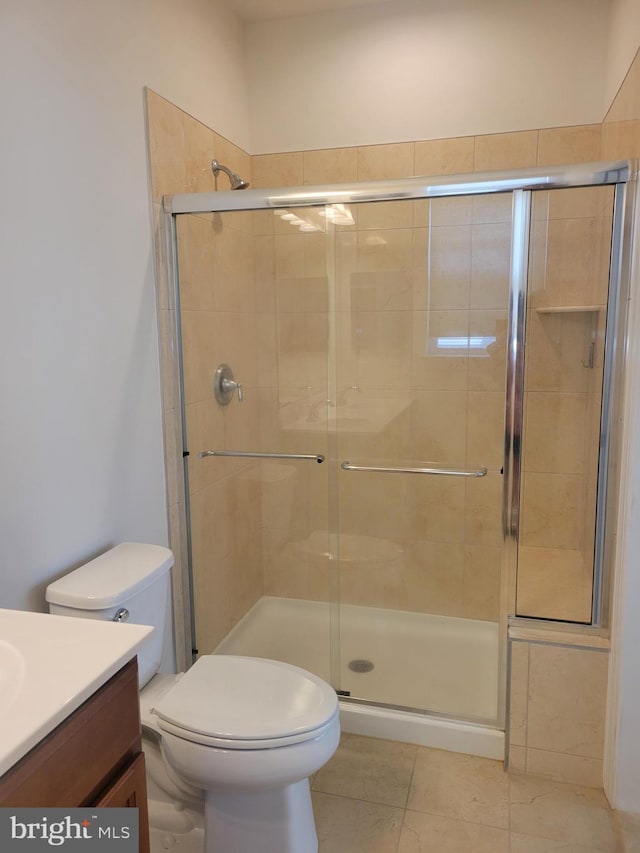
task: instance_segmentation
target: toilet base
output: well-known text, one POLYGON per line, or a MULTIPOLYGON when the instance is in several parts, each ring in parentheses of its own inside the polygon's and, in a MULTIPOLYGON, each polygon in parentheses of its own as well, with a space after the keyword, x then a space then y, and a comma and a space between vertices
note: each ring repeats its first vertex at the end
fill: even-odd
POLYGON ((256 792, 233 792, 207 791, 205 799, 205 853, 220 851, 229 853, 318 853, 318 842, 314 820, 308 778, 281 788, 272 788, 256 792))

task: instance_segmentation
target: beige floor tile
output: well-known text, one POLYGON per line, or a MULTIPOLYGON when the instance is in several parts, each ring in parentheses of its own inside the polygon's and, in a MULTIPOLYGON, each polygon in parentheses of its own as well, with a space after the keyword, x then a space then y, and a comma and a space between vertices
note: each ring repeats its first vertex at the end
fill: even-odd
POLYGON ((316 776, 313 787, 316 791, 395 806, 404 807, 406 803, 417 750, 415 745, 352 735, 343 733, 340 746, 332 759, 316 776))
POLYGON ((396 853, 398 844, 403 814, 402 809, 322 793, 314 791, 313 798, 314 813, 319 841, 319 853, 396 853))
POLYGON ((506 829, 508 825, 508 779, 501 762, 477 757, 423 748, 419 748, 411 788, 407 805, 410 809, 506 829))
POLYGON ((405 815, 398 849, 398 853, 509 853, 509 833, 505 830, 435 815, 416 812, 408 810, 405 815))
POLYGON ((570 843, 515 833, 511 833, 511 853, 599 853, 598 848, 589 847, 581 844, 576 844, 570 843))
POLYGON ((510 782, 510 827, 513 832, 573 844, 579 851, 581 846, 611 853, 617 851, 612 815, 602 791, 522 776, 512 776, 510 782))
POLYGON ((614 813, 614 819, 620 834, 622 842, 622 848, 625 853, 640 853, 640 814, 634 814, 620 811, 614 813))

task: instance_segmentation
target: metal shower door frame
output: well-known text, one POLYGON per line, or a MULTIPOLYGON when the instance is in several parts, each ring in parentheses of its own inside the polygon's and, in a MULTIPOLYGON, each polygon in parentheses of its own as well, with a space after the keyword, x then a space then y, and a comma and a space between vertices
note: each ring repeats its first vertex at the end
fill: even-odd
MULTIPOLYGON (((439 177, 419 177, 354 184, 183 194, 163 197, 165 232, 164 276, 167 282, 174 311, 172 334, 179 381, 177 391, 183 441, 183 452, 187 452, 180 341, 181 335, 176 216, 186 214, 257 210, 410 199, 513 193, 511 277, 508 323, 507 383, 505 430, 505 476, 503 492, 503 528, 504 536, 500 631, 498 727, 503 727, 506 690, 506 631, 515 616, 515 575, 517 558, 525 321, 531 191, 616 184, 610 290, 616 300, 608 322, 605 349, 605 381, 610 381, 611 391, 603 402, 602 427, 606 447, 602 450, 598 494, 603 503, 597 510, 601 515, 598 581, 600 589, 595 597, 592 626, 575 626, 587 631, 592 627, 600 631, 606 622, 605 558, 608 553, 606 542, 612 536, 616 507, 603 505, 607 497, 607 477, 611 476, 615 453, 609 453, 616 431, 613 423, 622 385, 617 372, 624 363, 621 353, 630 260, 629 236, 633 194, 625 186, 635 177, 636 163, 623 161, 439 177)), ((188 525, 183 519, 180 532, 184 540, 171 546, 188 553, 182 579, 183 638, 193 635, 191 566, 188 525)), ((176 462, 180 469, 176 482, 183 493, 172 497, 185 507, 188 500, 188 482, 182 459, 176 462)), ((178 666, 191 666, 191 658, 179 659, 178 666)), ((367 700, 351 699, 354 703, 373 704, 367 700)))

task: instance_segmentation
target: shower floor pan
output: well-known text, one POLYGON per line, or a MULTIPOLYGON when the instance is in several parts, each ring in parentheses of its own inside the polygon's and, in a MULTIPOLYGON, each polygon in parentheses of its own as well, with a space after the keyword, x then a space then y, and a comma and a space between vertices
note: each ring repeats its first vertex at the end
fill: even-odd
POLYGON ((217 653, 270 658, 285 661, 313 672, 356 698, 373 704, 361 704, 341 698, 341 720, 343 731, 410 742, 493 758, 504 757, 504 733, 491 722, 498 717, 498 624, 484 621, 349 605, 333 606, 322 602, 263 596, 213 651, 217 653), (334 672, 339 671, 339 684, 331 676, 331 655, 334 655, 334 672))

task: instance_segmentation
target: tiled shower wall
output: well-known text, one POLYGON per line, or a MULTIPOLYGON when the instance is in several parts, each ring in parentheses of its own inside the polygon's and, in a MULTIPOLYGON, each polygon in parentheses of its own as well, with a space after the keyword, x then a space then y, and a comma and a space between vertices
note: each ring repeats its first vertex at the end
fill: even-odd
MULTIPOLYGON (((197 631, 197 648, 209 652, 262 594, 262 562, 259 470, 256 465, 231 459, 199 459, 198 452, 236 442, 247 447, 258 441, 257 393, 259 354, 253 262, 251 215, 227 218, 223 215, 184 216, 179 219, 181 289, 186 418, 188 426, 190 511, 192 515, 193 601, 197 631), (213 369, 221 362, 231 362, 246 392, 241 411, 237 406, 219 407, 212 394, 213 369)), ((214 157, 250 181, 252 164, 248 154, 153 92, 147 90, 147 113, 157 253, 165 246, 158 231, 162 195, 184 192, 211 191, 216 187, 209 163, 214 157)), ((172 330, 175 326, 175 308, 170 283, 160 281, 158 292, 162 360, 163 398, 171 544, 180 563, 173 574, 179 606, 186 563, 180 426, 181 416, 178 405, 176 353, 172 350, 172 330)), ((178 634, 185 648, 177 650, 178 660, 188 658, 190 639, 178 634)), ((220 189, 228 187, 227 176, 219 175, 220 189)), ((163 264, 156 259, 156 269, 163 270, 163 264)))

